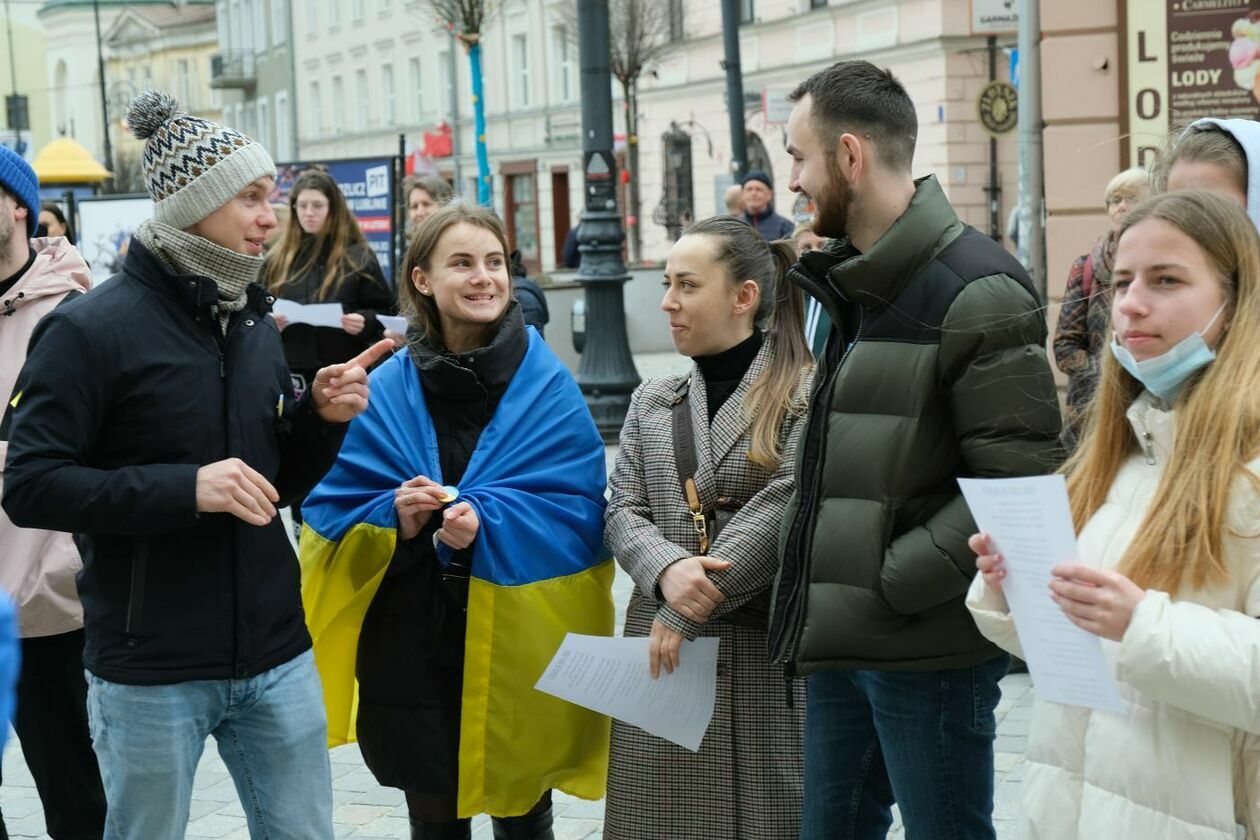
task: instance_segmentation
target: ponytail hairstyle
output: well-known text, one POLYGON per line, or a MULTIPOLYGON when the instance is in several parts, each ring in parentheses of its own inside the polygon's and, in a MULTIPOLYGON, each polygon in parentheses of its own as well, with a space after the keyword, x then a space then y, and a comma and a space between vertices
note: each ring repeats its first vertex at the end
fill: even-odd
POLYGON ((784 419, 789 414, 803 416, 805 404, 798 396, 804 373, 813 367, 813 356, 805 340, 803 292, 786 277, 796 259, 795 247, 791 241, 768 243, 748 224, 733 216, 715 216, 692 225, 683 234, 708 236, 715 242, 715 260, 724 270, 730 283, 736 286, 751 278, 757 285, 761 296, 754 320, 775 343, 771 364, 751 386, 740 410, 752 422, 749 459, 758 466, 772 471, 780 465, 782 458, 780 439, 784 419))
POLYGON ((313 267, 322 255, 326 255, 326 269, 316 296, 317 300, 322 301, 332 294, 340 277, 360 267, 347 265, 355 256, 351 253, 354 247, 366 248, 366 240, 337 183, 323 170, 312 168, 302 172, 293 185, 289 198, 289 220, 281 241, 268 256, 264 269, 265 287, 277 297, 285 284, 313 267), (306 233, 299 222, 296 206, 299 195, 310 188, 323 194, 329 202, 329 215, 322 230, 314 235, 306 233), (295 264, 303 245, 311 238, 316 240, 300 266, 295 264))

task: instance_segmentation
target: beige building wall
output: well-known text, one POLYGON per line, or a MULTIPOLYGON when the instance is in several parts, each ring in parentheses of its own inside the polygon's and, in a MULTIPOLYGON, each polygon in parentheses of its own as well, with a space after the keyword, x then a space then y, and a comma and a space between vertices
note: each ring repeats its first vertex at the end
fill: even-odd
MULTIPOLYGON (((1052 305, 1060 302, 1071 263, 1088 250, 1109 225, 1102 200, 1106 183, 1126 164, 1120 114, 1123 101, 1118 0, 1042 0, 1042 102, 1043 108, 1047 259, 1047 286, 1052 305)), ((1051 325, 1057 319, 1057 306, 1051 306, 1051 325)))

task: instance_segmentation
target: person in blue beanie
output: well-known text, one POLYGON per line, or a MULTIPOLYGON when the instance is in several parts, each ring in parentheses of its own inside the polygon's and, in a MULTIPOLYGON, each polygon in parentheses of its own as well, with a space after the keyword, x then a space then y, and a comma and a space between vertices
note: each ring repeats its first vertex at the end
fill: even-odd
POLYGON ((16 628, 16 613, 9 597, 0 591, 0 758, 8 737, 9 725, 15 710, 15 691, 20 662, 20 649, 16 628))
POLYGON ((754 228, 768 242, 791 238, 795 226, 790 220, 774 212, 774 184, 770 175, 760 170, 752 170, 742 180, 742 195, 744 210, 740 218, 754 228))

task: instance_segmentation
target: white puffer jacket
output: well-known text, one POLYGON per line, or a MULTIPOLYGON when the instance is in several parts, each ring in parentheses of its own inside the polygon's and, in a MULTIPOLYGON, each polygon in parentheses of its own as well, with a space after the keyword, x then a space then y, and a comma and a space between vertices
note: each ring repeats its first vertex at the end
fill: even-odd
MULTIPOLYGON (((1152 589, 1142 600, 1121 643, 1102 641, 1127 707, 1121 715, 1037 700, 1029 740, 1023 814, 1027 838, 1179 840, 1233 840, 1237 837, 1260 838, 1260 620, 1260 535, 1260 522, 1260 493, 1241 475, 1233 485, 1223 545, 1231 575, 1227 584, 1172 597, 1152 589)), ((1104 503, 1078 536, 1081 561, 1108 569, 1116 566, 1129 546, 1153 498, 1174 440, 1174 413, 1158 409, 1153 398, 1143 394, 1127 414, 1140 441, 1149 432, 1152 447, 1123 464, 1104 503)), ((1004 596, 976 576, 966 601, 982 634, 1017 656, 1021 647, 1004 596)), ((1260 459, 1248 466, 1260 475, 1260 459)))

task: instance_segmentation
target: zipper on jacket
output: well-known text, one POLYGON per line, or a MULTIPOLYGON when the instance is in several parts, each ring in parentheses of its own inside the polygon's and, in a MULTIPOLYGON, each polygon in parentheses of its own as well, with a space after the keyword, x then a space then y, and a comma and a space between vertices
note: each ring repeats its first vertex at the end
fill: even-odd
MULTIPOLYGON (((812 549, 813 533, 803 534, 805 526, 816 510, 823 477, 825 446, 825 430, 821 452, 815 467, 809 503, 805 511, 799 511, 793 526, 794 532, 786 545, 790 550, 800 543, 801 537, 804 536, 804 544, 799 551, 799 572, 795 581, 789 602, 794 608, 788 635, 782 642, 782 649, 777 660, 785 666, 785 679, 791 680, 791 669, 796 655, 805 616, 805 603, 802 593, 809 570, 809 559, 812 549)), ((823 416, 824 430, 836 380, 843 365, 861 337, 864 321, 864 307, 858 305, 858 323, 853 337, 840 356, 833 370, 829 371, 823 388, 819 393, 820 398, 828 401, 823 416)))
POLYGON ((1157 460, 1155 454, 1153 442, 1153 438, 1146 426, 1145 417, 1139 421, 1142 427, 1141 440, 1147 464, 1152 465, 1157 465, 1157 460))

